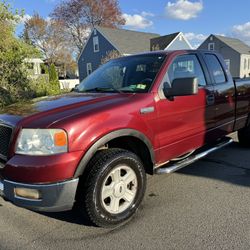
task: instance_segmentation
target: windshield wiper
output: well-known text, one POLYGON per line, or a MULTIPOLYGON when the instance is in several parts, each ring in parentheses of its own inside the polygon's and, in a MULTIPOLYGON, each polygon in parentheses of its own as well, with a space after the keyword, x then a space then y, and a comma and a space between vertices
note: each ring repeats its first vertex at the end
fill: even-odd
POLYGON ((116 87, 109 86, 111 87, 97 87, 89 89, 87 89, 80 92, 103 92, 103 91, 105 92, 110 90, 114 91, 118 93, 122 93, 124 92, 120 90, 115 88, 116 87))

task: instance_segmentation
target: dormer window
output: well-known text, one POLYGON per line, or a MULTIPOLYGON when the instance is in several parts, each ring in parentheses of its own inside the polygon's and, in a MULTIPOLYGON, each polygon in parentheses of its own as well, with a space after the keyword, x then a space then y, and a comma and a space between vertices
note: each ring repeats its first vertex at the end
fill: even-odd
POLYGON ((213 43, 209 43, 208 46, 208 50, 213 51, 215 50, 215 44, 213 43))
POLYGON ((93 42, 94 52, 99 52, 99 41, 98 36, 94 36, 93 38, 93 42))

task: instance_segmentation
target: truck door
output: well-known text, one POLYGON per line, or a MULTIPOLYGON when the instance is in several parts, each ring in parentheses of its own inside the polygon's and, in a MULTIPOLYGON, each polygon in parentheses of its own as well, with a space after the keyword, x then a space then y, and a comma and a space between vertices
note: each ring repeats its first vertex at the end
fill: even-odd
MULTIPOLYGON (((175 57, 169 67, 163 81, 171 84, 174 79, 179 78, 196 77, 198 80, 199 90, 197 95, 176 97, 172 100, 161 98, 156 103, 159 124, 158 139, 160 147, 160 153, 162 161, 187 153, 203 145, 210 140, 207 131, 214 129, 215 121, 214 93, 213 86, 209 85, 208 81, 205 75, 204 69, 199 58, 196 54, 186 54, 175 57)), ((183 85, 186 83, 183 80, 183 85)))
POLYGON ((209 53, 205 53, 205 60, 209 70, 211 77, 214 89, 215 109, 216 109, 215 116, 215 132, 218 137, 224 136, 233 131, 233 129, 235 118, 235 93, 234 84, 231 76, 226 74, 225 69, 222 64, 222 59, 221 62, 216 54, 209 53))

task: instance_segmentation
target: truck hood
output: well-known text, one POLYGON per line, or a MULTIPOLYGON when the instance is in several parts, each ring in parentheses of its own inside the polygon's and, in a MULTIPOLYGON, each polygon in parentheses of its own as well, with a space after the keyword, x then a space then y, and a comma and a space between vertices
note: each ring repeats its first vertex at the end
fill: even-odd
MULTIPOLYGON (((96 106, 102 107, 106 101, 112 102, 118 99, 124 99, 124 96, 128 96, 127 94, 111 93, 71 93, 63 95, 50 97, 37 98, 25 103, 19 103, 12 105, 0 110, 0 122, 8 123, 11 125, 16 125, 18 121, 19 121, 26 117, 30 117, 39 118, 39 117, 53 114, 56 114, 58 120, 58 114, 67 111, 71 111, 74 109, 82 108, 82 111, 88 109, 89 104, 98 104, 93 106, 98 107, 96 106)), ((63 116, 65 117, 65 112, 63 116)))

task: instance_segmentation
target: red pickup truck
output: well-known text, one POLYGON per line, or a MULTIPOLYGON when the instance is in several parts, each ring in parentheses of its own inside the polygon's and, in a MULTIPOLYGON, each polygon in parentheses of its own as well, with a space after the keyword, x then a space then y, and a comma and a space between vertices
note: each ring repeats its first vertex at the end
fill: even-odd
POLYGON ((234 81, 227 69, 221 56, 211 51, 162 51, 129 56, 113 60, 99 68, 80 83, 74 92, 66 95, 37 99, 25 104, 19 104, 8 107, 0 113, 0 195, 18 206, 40 211, 61 211, 72 208, 75 203, 78 208, 86 213, 91 221, 98 226, 113 227, 123 224, 135 213, 143 198, 146 186, 146 174, 171 173, 230 143, 230 139, 225 136, 234 131, 238 131, 239 142, 246 146, 250 145, 250 81, 244 80, 234 81))

